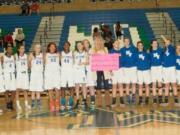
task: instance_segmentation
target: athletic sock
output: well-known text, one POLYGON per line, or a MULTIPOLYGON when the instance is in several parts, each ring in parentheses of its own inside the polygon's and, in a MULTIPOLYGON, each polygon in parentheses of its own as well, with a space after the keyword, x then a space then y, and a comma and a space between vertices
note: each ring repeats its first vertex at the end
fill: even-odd
POLYGON ((165 96, 165 103, 168 103, 169 99, 168 100, 168 96, 165 96))
POLYGON ((122 97, 120 97, 120 103, 123 104, 124 104, 124 98, 122 97))
POLYGON ((149 104, 149 97, 146 97, 145 103, 148 104, 149 104))
POLYGON ((12 99, 9 103, 10 108, 9 109, 13 110, 13 103, 12 99))
POLYGON ((162 104, 162 96, 157 97, 159 98, 159 104, 162 104))
POLYGON ((84 97, 83 102, 84 105, 86 103, 86 99, 84 97))
POLYGON ((136 103, 136 94, 133 94, 132 97, 132 102, 135 103, 136 103))
POLYGON ((76 107, 78 107, 79 103, 79 98, 76 103, 76 107))
POLYGON ((35 107, 35 99, 32 99, 32 103, 31 104, 32 108, 35 107))
POLYGON ((153 98, 153 103, 157 103, 157 97, 155 95, 153 98))
POLYGON ((142 104, 143 102, 143 97, 141 95, 139 98, 139 104, 142 104))
POLYGON ((113 97, 112 102, 113 105, 116 104, 116 97, 113 97))
POLYGON ((91 102, 95 102, 95 96, 93 96, 95 95, 91 96, 91 102))
POLYGON ((25 106, 28 106, 28 102, 29 101, 25 100, 25 106))
POLYGON ((68 105, 72 107, 74 104, 74 100, 72 96, 69 97, 68 105))
POLYGON ((128 95, 126 97, 127 99, 127 103, 130 104, 131 100, 130 99, 130 95, 128 95))
POLYGON ((20 104, 19 100, 16 100, 16 103, 17 107, 20 107, 20 104))
POLYGON ((179 103, 179 101, 178 96, 174 96, 174 101, 175 103, 179 103))

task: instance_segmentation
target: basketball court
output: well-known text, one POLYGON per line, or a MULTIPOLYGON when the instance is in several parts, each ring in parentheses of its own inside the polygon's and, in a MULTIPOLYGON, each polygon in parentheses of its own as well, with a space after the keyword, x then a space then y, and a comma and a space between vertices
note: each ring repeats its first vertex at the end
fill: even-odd
POLYGON ((4 112, 4 114, 0 116, 0 135, 30 135, 34 134, 45 135, 59 134, 68 135, 102 135, 100 134, 107 135, 124 135, 128 134, 139 135, 145 135, 143 134, 150 135, 179 135, 180 131, 180 109, 175 107, 172 105, 168 107, 163 107, 151 105, 147 106, 127 106, 122 108, 118 106, 112 109, 101 108, 97 108, 93 111, 89 110, 85 111, 80 110, 76 110, 72 112, 67 112, 63 113, 57 112, 52 113, 47 110, 49 110, 47 106, 48 100, 45 96, 43 99, 44 108, 41 110, 33 110, 28 112, 23 111, 18 113, 16 111, 10 112, 4 112))

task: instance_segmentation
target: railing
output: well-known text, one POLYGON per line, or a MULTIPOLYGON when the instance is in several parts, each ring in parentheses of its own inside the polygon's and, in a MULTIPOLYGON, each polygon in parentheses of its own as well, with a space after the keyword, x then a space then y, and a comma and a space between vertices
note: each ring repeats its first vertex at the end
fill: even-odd
POLYGON ((165 29, 165 33, 163 34, 168 35, 169 34, 170 35, 170 39, 175 46, 176 42, 176 31, 175 30, 172 22, 169 23, 168 19, 164 12, 160 13, 159 21, 162 17, 163 21, 163 26, 165 29))
POLYGON ((52 7, 50 7, 49 17, 48 21, 47 19, 44 26, 44 30, 42 35, 40 35, 39 41, 41 45, 43 45, 42 49, 43 47, 43 51, 45 51, 45 49, 47 46, 47 40, 46 40, 48 37, 48 31, 51 31, 52 23, 53 18, 54 20, 54 4, 56 3, 52 2, 52 7), (45 40, 44 41, 44 42, 41 41, 45 40))

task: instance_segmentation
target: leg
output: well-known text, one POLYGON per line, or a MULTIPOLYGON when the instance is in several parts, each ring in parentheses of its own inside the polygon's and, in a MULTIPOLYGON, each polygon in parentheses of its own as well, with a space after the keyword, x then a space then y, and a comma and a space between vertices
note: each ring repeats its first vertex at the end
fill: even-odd
POLYGON ((91 97, 91 102, 94 102, 93 105, 95 102, 95 91, 94 86, 90 86, 89 88, 91 97))
POLYGON ((123 99, 124 95, 124 91, 123 84, 121 82, 119 85, 118 83, 120 97, 120 104, 123 105, 124 105, 124 97, 123 99))
POLYGON ((102 97, 101 90, 97 90, 97 103, 98 107, 102 107, 102 97))
POLYGON ((169 96, 170 83, 166 83, 165 86, 165 104, 167 105, 169 101, 169 98, 168 100, 169 96))
POLYGON ((152 85, 152 89, 153 99, 153 103, 156 104, 157 102, 157 97, 156 99, 157 93, 156 89, 157 91, 156 86, 156 82, 153 82, 152 85))
POLYGON ((22 109, 20 105, 19 96, 19 91, 21 90, 17 89, 16 92, 16 106, 18 111, 22 110, 22 109))
POLYGON ((57 89, 55 89, 55 98, 56 96, 55 103, 55 110, 58 111, 60 110, 60 101, 59 103, 60 99, 60 93, 61 91, 57 89))
POLYGON ((24 90, 24 95, 25 103, 25 107, 26 109, 30 109, 30 107, 28 103, 28 91, 26 90, 24 90))
POLYGON ((42 107, 40 96, 41 93, 38 91, 37 93, 36 91, 37 104, 39 111, 42 107))
POLYGON ((112 87, 112 97, 113 95, 112 102, 112 103, 113 108, 116 104, 116 96, 117 88, 117 84, 113 84, 112 87))
POLYGON ((136 84, 134 82, 132 85, 132 103, 135 104, 136 104, 136 84))
POLYGON ((143 85, 141 84, 139 84, 139 104, 142 104, 143 102, 143 85))
POLYGON ((130 104, 131 100, 130 102, 130 94, 129 90, 130 88, 130 84, 128 82, 126 85, 126 96, 127 100, 126 98, 128 104, 130 104))
POLYGON ((162 99, 162 95, 163 91, 162 89, 163 87, 161 82, 158 82, 158 92, 159 104, 162 104, 163 103, 162 99))
POLYGON ((110 95, 109 90, 105 90, 105 103, 108 108, 110 105, 110 95))
POLYGON ((35 101, 36 103, 35 98, 35 91, 32 91, 31 94, 31 98, 32 102, 31 106, 34 110, 35 107, 35 103, 36 105, 35 101))
POLYGON ((87 98, 86 100, 87 96, 87 93, 86 84, 82 84, 82 88, 83 96, 83 104, 85 107, 86 109, 87 105, 87 98))
POLYGON ((64 112, 65 110, 66 105, 65 92, 65 88, 62 88, 61 90, 61 94, 60 105, 61 107, 60 108, 61 112, 64 112))
POLYGON ((79 102, 79 91, 80 87, 79 84, 75 84, 75 88, 76 96, 76 108, 78 108, 79 102))
POLYGON ((146 93, 146 101, 145 101, 148 106, 149 102, 149 84, 147 84, 145 85, 146 93))
POLYGON ((179 103, 178 95, 177 90, 177 85, 178 84, 174 83, 172 84, 173 88, 174 99, 175 105, 179 103))

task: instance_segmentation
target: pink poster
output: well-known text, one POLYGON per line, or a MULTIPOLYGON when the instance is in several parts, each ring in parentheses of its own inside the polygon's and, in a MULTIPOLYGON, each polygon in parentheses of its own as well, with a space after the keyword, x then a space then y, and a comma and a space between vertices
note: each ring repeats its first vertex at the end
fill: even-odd
POLYGON ((91 70, 94 71, 105 71, 118 70, 119 68, 119 55, 117 54, 106 54, 102 55, 98 54, 93 54, 91 57, 91 70))

